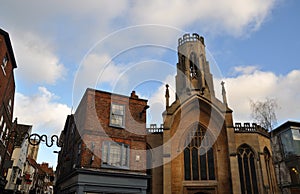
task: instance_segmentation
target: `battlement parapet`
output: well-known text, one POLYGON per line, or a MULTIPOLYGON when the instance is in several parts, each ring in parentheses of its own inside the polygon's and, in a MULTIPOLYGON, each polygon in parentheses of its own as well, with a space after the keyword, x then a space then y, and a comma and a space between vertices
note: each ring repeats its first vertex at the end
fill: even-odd
POLYGON ((195 42, 200 41, 204 46, 204 39, 203 37, 198 35, 197 33, 193 33, 192 35, 188 34, 184 34, 183 37, 178 39, 178 46, 182 45, 187 42, 195 42))
POLYGON ((269 137, 269 135, 268 131, 259 125, 255 123, 252 123, 252 125, 249 123, 244 123, 242 126, 242 123, 235 123, 234 130, 235 133, 258 133, 265 136, 269 137))
POLYGON ((147 128, 147 133, 163 133, 163 132, 164 127, 162 123, 160 126, 160 128, 159 126, 158 128, 156 124, 150 124, 150 126, 151 127, 147 128))

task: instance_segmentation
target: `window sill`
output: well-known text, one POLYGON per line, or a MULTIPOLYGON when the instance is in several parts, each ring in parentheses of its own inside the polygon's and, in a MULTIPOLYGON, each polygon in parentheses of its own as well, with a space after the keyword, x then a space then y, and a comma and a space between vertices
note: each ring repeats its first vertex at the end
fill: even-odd
POLYGON ((125 126, 116 125, 112 124, 109 124, 110 127, 112 127, 120 129, 125 129, 125 126))
POLYGON ((120 170, 130 170, 129 167, 125 166, 113 166, 106 164, 101 164, 101 168, 109 169, 120 170))
POLYGON ((187 180, 183 181, 183 186, 203 186, 201 185, 206 186, 217 186, 217 180, 206 180, 190 181, 187 180))

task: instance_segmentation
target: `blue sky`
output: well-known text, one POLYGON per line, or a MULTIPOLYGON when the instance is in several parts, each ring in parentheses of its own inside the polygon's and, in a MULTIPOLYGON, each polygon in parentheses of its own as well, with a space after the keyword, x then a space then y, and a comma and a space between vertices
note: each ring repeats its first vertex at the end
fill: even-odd
MULTIPOLYGON (((196 32, 204 37, 211 66, 215 67, 214 75, 217 79, 215 83, 216 93, 220 96, 219 83, 220 79, 225 80, 229 104, 234 111, 234 121, 251 121, 249 100, 261 100, 267 97, 278 99, 279 108, 277 114, 279 124, 287 120, 299 120, 300 110, 299 98, 300 64, 298 59, 300 48, 299 34, 300 2, 295 0, 234 0, 198 1, 194 0, 184 1, 177 0, 171 1, 79 1, 75 3, 71 0, 42 2, 35 0, 29 0, 25 2, 11 1, 3 3, 0 9, 0 27, 10 33, 18 67, 15 71, 16 84, 15 115, 20 123, 32 124, 34 132, 49 134, 59 134, 63 127, 67 115, 74 111, 86 87, 90 87, 129 95, 134 88, 140 96, 149 99, 150 108, 148 122, 160 122, 160 113, 164 106, 164 86, 167 82, 174 92, 175 65, 177 61, 177 39, 187 32, 196 32)), ((48 153, 58 149, 42 146, 38 162, 47 161, 55 165, 57 155, 48 153)))

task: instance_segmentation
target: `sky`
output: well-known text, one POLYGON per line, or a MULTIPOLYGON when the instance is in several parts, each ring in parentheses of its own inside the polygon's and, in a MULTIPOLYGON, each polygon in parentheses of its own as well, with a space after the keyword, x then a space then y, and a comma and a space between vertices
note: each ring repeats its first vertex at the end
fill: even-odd
MULTIPOLYGON (((67 116, 75 111, 86 87, 128 95, 135 90, 140 97, 149 100, 149 106, 147 124, 161 122, 161 112, 165 105, 164 97, 165 83, 170 85, 171 99, 174 99, 176 66, 177 60, 177 41, 183 34, 195 32, 204 37, 207 55, 215 81, 216 94, 221 100, 220 81, 224 80, 227 93, 228 104, 233 111, 234 122, 252 122, 250 105, 250 101, 263 100, 267 98, 275 98, 279 106, 277 112, 278 126, 288 120, 299 121, 300 109, 300 93, 299 89, 300 77, 300 63, 298 59, 300 48, 300 41, 298 37, 300 33, 300 2, 295 0, 217 0, 213 1, 197 0, 164 0, 141 1, 133 0, 103 1, 99 0, 73 1, 48 1, 29 0, 25 1, 5 1, 0 8, 0 28, 9 32, 18 66, 15 72, 16 88, 14 114, 20 123, 33 125, 33 132, 50 135, 59 135, 63 128, 67 116)), ((48 162, 55 167, 58 156, 52 152, 60 149, 56 147, 49 148, 42 144, 37 162, 48 162)))

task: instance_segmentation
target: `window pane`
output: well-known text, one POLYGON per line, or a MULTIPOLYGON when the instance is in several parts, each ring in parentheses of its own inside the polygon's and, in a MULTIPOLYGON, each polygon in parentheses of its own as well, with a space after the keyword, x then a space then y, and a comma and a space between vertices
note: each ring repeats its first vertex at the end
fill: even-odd
POLYGON ((245 190, 244 179, 243 167, 241 155, 238 155, 238 166, 239 168, 240 182, 242 194, 245 194, 245 190))
POLYGON ((198 150, 195 148, 193 148, 192 151, 192 168, 193 180, 199 180, 199 176, 198 161, 198 150))
POLYGON ((124 115, 124 107, 125 106, 121 105, 112 104, 112 112, 113 114, 124 115))
POLYGON ((204 148, 200 148, 203 149, 199 152, 201 153, 205 153, 201 155, 200 156, 200 162, 201 176, 201 180, 207 180, 207 169, 206 158, 206 154, 204 148))
POLYGON ((185 176, 185 180, 191 180, 190 167, 190 152, 189 148, 185 148, 184 151, 184 166, 185 176))
POLYGON ((300 130, 296 130, 295 129, 291 130, 292 132, 293 139, 292 142, 293 140, 294 154, 296 154, 298 156, 300 156, 300 130))
POLYGON ((246 185, 247 193, 252 193, 251 190, 252 190, 251 187, 250 177, 249 166, 248 157, 246 156, 245 155, 243 159, 244 167, 245 175, 246 185))
POLYGON ((110 144, 110 153, 109 164, 113 166, 121 166, 121 146, 117 144, 110 144))
POLYGON ((111 104, 111 109, 110 120, 110 124, 117 126, 121 126, 120 127, 124 126, 124 116, 125 112, 124 108, 125 106, 123 105, 111 104))
POLYGON ((290 130, 288 131, 287 131, 281 134, 281 139, 283 146, 285 155, 287 156, 292 155, 294 154, 294 150, 293 141, 291 141, 292 137, 292 134, 290 130))
POLYGON ((103 143, 102 154, 102 160, 103 164, 107 164, 108 163, 107 159, 109 158, 107 158, 108 152, 108 146, 107 142, 105 142, 103 143))
POLYGON ((128 154, 129 150, 127 145, 123 145, 122 154, 122 159, 121 166, 128 166, 128 154))
POLYGON ((108 166, 115 167, 129 167, 129 146, 121 143, 109 142, 103 142, 102 149, 102 164, 105 166, 110 167, 108 166))
POLYGON ((112 115, 111 120, 111 124, 121 126, 123 126, 123 117, 118 115, 112 115))
POLYGON ((212 148, 210 148, 207 153, 208 157, 208 164, 209 176, 209 180, 215 180, 214 164, 214 161, 213 152, 212 148))
POLYGON ((250 158, 250 165, 252 180, 253 188, 253 192, 254 194, 258 194, 257 180, 256 175, 255 167, 254 160, 255 162, 253 155, 251 155, 250 158))
POLYGON ((8 57, 6 56, 5 55, 2 61, 2 67, 5 68, 7 64, 8 60, 8 57))

